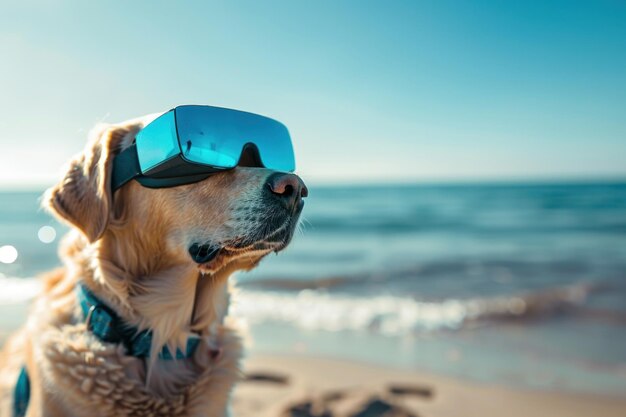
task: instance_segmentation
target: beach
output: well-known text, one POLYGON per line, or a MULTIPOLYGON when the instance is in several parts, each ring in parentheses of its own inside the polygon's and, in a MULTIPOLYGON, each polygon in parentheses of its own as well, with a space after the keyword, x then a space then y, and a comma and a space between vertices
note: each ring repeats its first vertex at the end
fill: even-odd
MULTIPOLYGON (((27 321, 35 342, 26 367, 32 383, 32 403, 89 414, 207 414, 223 417, 626 417, 626 0, 588 1, 190 1, 179 2, 5 1, 0 5, 1 99, 0 134, 0 346, 27 321), (36 324, 49 313, 51 323, 67 323, 70 309, 75 314, 63 340, 36 324), (43 291, 55 290, 54 297, 37 298, 37 317, 30 316, 30 304, 43 291), (105 359, 114 350, 146 360, 105 359), (37 372, 54 375, 42 391, 37 372), (101 348, 91 337, 117 344, 101 348)), ((18 376, 0 369, 4 399, 18 376)), ((19 387, 29 388, 23 372, 19 387)))
POLYGON ((371 364, 301 355, 255 355, 246 359, 245 368, 248 380, 238 385, 234 393, 233 406, 234 417, 408 417, 412 416, 431 417, 526 417, 530 416, 579 417, 623 417, 626 410, 626 397, 609 396, 509 388, 491 384, 482 384, 430 374, 377 366, 371 364))

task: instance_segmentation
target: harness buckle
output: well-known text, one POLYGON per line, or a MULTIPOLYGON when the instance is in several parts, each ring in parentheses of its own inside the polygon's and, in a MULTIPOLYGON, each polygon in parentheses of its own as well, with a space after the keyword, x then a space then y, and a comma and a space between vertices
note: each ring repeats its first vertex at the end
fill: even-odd
POLYGON ((85 320, 86 328, 91 331, 91 326, 90 328, 91 322, 91 320, 94 312, 97 308, 97 305, 91 305, 89 309, 85 320))
POLYGON ((87 330, 94 334, 103 341, 111 343, 116 343, 120 342, 120 336, 118 333, 116 325, 116 319, 104 305, 92 304, 87 312, 85 322, 87 330))

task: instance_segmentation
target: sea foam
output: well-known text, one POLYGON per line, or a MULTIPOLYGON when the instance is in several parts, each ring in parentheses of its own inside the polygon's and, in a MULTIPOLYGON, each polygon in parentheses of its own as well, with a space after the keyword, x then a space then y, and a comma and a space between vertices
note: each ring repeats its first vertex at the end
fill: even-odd
MULTIPOLYGON (((468 323, 490 320, 499 321, 547 316, 582 304, 590 291, 586 286, 575 285, 514 297, 495 297, 479 299, 452 299, 433 301, 418 300, 411 297, 384 295, 360 296, 333 294, 323 290, 304 290, 293 292, 240 290, 233 299, 232 314, 253 324, 270 323, 285 324, 308 330, 335 331, 358 331, 400 336, 420 332, 456 330, 468 323)), ((0 305, 8 305, 27 301, 35 296, 41 287, 40 281, 34 278, 7 277, 0 274, 0 305)))

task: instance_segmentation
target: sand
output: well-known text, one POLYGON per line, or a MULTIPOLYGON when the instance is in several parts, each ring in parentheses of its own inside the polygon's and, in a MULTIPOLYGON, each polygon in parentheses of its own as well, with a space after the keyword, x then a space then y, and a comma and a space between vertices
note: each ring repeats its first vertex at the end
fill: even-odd
POLYGON ((429 417, 476 417, 504 416, 508 417, 569 416, 593 417, 626 416, 626 395, 622 398, 596 395, 524 390, 483 384, 401 370, 395 370, 372 365, 305 356, 262 355, 246 358, 245 368, 248 379, 237 387, 233 401, 233 416, 238 417, 406 417, 414 416, 429 417))

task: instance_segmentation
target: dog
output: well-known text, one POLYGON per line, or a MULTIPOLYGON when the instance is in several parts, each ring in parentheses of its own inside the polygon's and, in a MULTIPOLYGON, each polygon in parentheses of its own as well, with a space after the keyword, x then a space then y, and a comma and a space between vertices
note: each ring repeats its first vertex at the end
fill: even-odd
POLYGON ((236 168, 216 173, 199 182, 167 188, 152 189, 131 181, 115 192, 111 191, 112 159, 132 144, 137 133, 157 116, 153 115, 118 124, 101 124, 92 131, 86 148, 71 161, 62 180, 45 193, 42 204, 71 228, 60 244, 59 254, 64 266, 43 276, 43 289, 34 302, 26 324, 7 341, 0 356, 0 417, 11 417, 15 414, 17 381, 27 374, 29 394, 25 411, 27 417, 52 416, 92 417, 97 416, 225 416, 233 386, 241 376, 242 338, 239 326, 228 314, 232 288, 229 278, 235 271, 253 269, 268 253, 280 251, 288 245, 296 229, 307 189, 300 177, 255 166, 245 152, 236 168), (105 341, 95 334, 92 314, 104 311, 138 334, 150 334, 146 356, 131 355, 127 343, 105 341), (91 306, 86 320, 80 303, 94 298, 104 305, 100 311, 91 306), (207 248, 216 251, 209 261, 200 263, 191 255, 207 248), (160 355, 164 348, 175 357, 165 361, 160 355))

